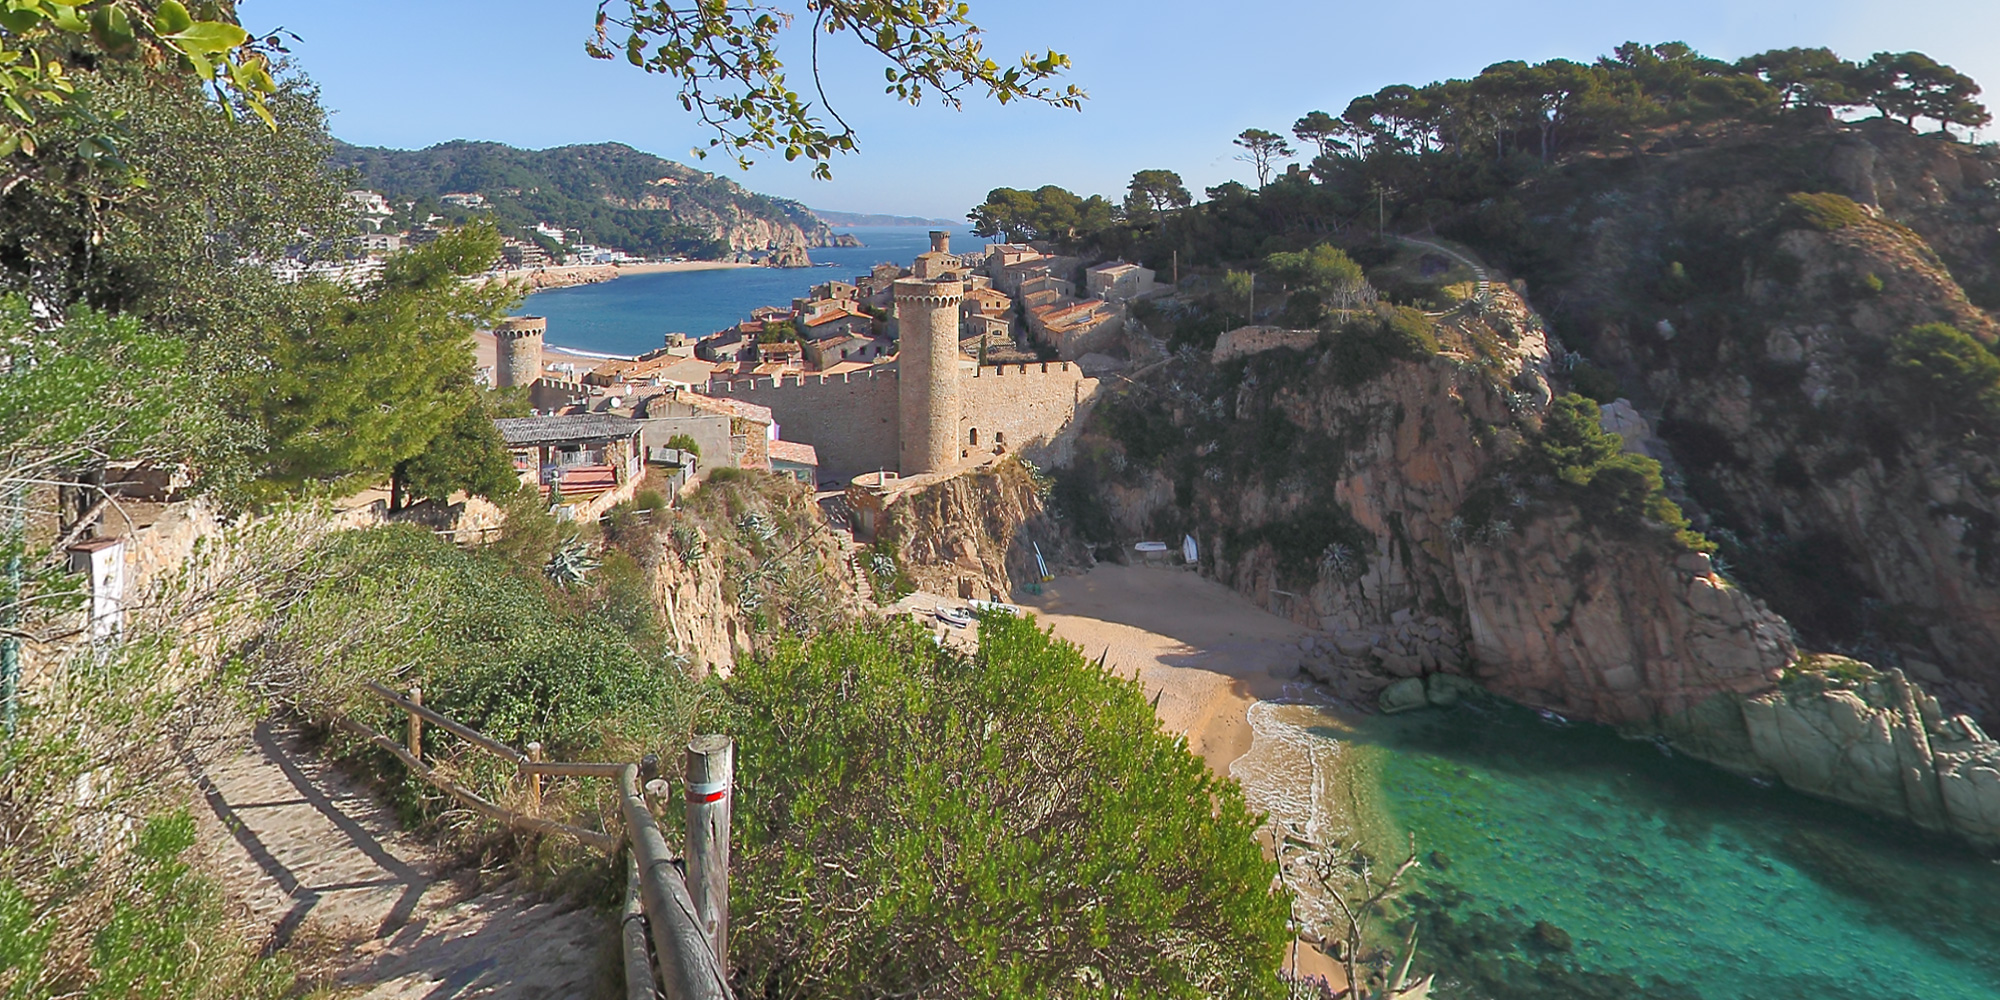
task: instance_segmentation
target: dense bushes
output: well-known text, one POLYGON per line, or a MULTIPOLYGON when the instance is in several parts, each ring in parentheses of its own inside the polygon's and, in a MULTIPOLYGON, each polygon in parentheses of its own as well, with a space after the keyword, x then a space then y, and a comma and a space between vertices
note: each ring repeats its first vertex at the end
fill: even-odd
POLYGON ((1656 525, 1668 529, 1680 545, 1697 551, 1711 548, 1707 540, 1691 530, 1679 507, 1666 497, 1660 464, 1650 457, 1624 452, 1622 438, 1600 427, 1598 406, 1580 395, 1567 394, 1552 401, 1540 432, 1524 455, 1530 475, 1550 477, 1558 490, 1572 499, 1589 522, 1617 531, 1630 532, 1656 525))
MULTIPOLYGON (((514 564, 496 552, 464 551, 419 528, 397 526, 333 535, 297 570, 248 655, 254 683, 318 722, 337 711, 383 732, 400 732, 403 715, 362 691, 362 682, 373 679, 399 689, 422 685, 427 706, 515 747, 538 740, 555 760, 634 761, 646 753, 675 754, 694 728, 706 692, 669 647, 639 567, 614 550, 583 586, 560 591, 543 580, 538 566, 514 564)), ((509 837, 495 841, 488 823, 467 824, 452 802, 377 749, 341 739, 334 751, 376 774, 387 799, 410 821, 424 822, 455 847, 509 856, 529 874, 593 891, 605 889, 613 875, 600 856, 568 842, 509 837)), ((476 751, 439 729, 426 736, 426 755, 449 761, 455 780, 499 802, 515 801, 521 793, 511 765, 476 751)), ((615 796, 605 782, 557 782, 543 796, 544 814, 588 827, 601 826, 616 812, 615 796)))
POLYGON ((1868 218, 1860 206, 1845 196, 1829 192, 1812 193, 1795 193, 1787 196, 1787 217, 1794 224, 1826 232, 1830 232, 1860 224, 1868 218))
POLYGON ((970 655, 939 647, 908 622, 853 626, 739 666, 729 683, 740 768, 731 950, 742 996, 839 996, 1041 997, 1092 995, 1168 997, 1283 997, 1275 972, 1286 935, 1287 901, 1269 891, 1274 871, 1250 835, 1256 824, 1235 784, 1217 779, 1178 737, 1162 731, 1142 691, 1021 618, 983 618, 980 652, 970 655))
POLYGON ((603 580, 594 592, 565 597, 493 555, 458 548, 418 528, 395 526, 331 537, 302 572, 303 584, 268 630, 259 648, 268 675, 311 685, 290 693, 309 708, 341 708, 373 716, 367 699, 345 700, 364 679, 425 687, 427 704, 506 743, 542 742, 556 759, 589 759, 634 745, 656 750, 685 734, 692 709, 691 685, 662 644, 650 616, 625 614, 614 603, 644 602, 644 594, 615 594, 614 580, 603 580), (311 674, 293 674, 289 668, 309 658, 311 674))
POLYGON ((1436 354, 1440 348, 1431 318, 1413 308, 1384 306, 1373 315, 1350 321, 1330 337, 1329 354, 1338 382, 1347 388, 1363 384, 1387 372, 1395 360, 1423 360, 1436 354))
POLYGON ((1888 364, 1899 403, 1909 417, 1960 432, 2000 426, 2000 360, 1976 339, 1945 323, 1922 324, 1892 339, 1888 364))
POLYGON ((1465 530, 1479 531, 1497 526, 1508 509, 1530 513, 1535 496, 1572 503, 1590 524, 1623 536, 1665 530, 1677 546, 1694 551, 1711 551, 1713 544, 1692 529, 1678 505, 1666 496, 1660 463, 1650 457, 1624 452, 1622 438, 1600 427, 1598 405, 1574 393, 1556 397, 1544 417, 1541 431, 1532 437, 1518 456, 1468 495, 1458 517, 1465 530))

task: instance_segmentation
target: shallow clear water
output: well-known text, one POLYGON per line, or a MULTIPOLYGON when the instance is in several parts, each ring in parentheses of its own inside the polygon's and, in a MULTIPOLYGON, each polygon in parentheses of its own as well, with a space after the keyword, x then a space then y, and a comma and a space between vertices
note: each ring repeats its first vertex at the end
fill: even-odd
MULTIPOLYGON (((1261 746, 1239 771, 1253 802, 1278 814, 1354 794, 1376 823, 1359 822, 1384 857, 1413 830, 1421 855, 1445 862, 1422 868, 1406 908, 1421 924, 1419 967, 1441 972, 1437 995, 1453 998, 1671 998, 1740 1000, 1993 1000, 2000 989, 2000 865, 1939 838, 1778 789, 1766 789, 1597 727, 1552 725, 1519 707, 1482 703, 1450 710, 1346 723, 1296 705, 1253 715, 1261 746), (1338 768, 1287 768, 1288 743, 1330 746, 1338 768), (1549 946, 1533 931, 1542 920, 1570 936, 1568 951, 1549 946)), ((1329 829, 1357 826, 1352 815, 1320 818, 1329 829)))
MULTIPOLYGON (((797 269, 749 268, 631 275, 610 282, 537 292, 515 314, 548 317, 547 341, 550 345, 631 356, 660 347, 665 334, 678 331, 699 338, 748 318, 752 308, 768 305, 785 306, 817 284, 854 278, 879 262, 894 262, 906 267, 929 247, 928 230, 921 227, 851 227, 835 231, 853 233, 867 245, 860 248, 815 248, 810 253, 815 263, 835 266, 797 269)), ((953 228, 952 249, 961 253, 978 249, 987 241, 972 236, 969 228, 953 228)))

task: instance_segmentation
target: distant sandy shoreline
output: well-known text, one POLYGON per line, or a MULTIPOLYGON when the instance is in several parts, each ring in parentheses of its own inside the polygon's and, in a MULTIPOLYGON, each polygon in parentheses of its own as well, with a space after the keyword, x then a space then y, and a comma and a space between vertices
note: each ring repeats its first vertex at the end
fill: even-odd
POLYGON ((691 261, 647 262, 623 264, 560 266, 510 269, 491 276, 474 279, 481 282, 493 280, 526 282, 531 289, 536 291, 599 283, 627 276, 642 274, 715 270, 759 267, 764 265, 726 261, 691 261))

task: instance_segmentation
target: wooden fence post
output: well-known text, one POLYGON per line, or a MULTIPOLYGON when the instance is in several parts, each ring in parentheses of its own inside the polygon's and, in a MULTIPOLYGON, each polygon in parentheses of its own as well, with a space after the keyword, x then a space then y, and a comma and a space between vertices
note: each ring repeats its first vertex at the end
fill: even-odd
POLYGON ((697 924, 711 944, 719 967, 727 975, 728 887, 733 783, 733 739, 723 735, 698 735, 689 742, 686 757, 686 863, 690 894, 694 902, 697 924))
MULTIPOLYGON (((408 715, 408 725, 407 746, 412 756, 422 761, 422 733, 423 719, 417 714, 411 711, 408 715)), ((409 701, 417 706, 422 706, 422 688, 414 685, 410 690, 408 696, 409 701)))
MULTIPOLYGON (((542 777, 540 773, 530 774, 529 785, 529 799, 531 809, 538 815, 541 807, 542 789, 542 777)), ((530 762, 539 763, 543 760, 543 745, 539 742, 529 742, 526 747, 530 762)))

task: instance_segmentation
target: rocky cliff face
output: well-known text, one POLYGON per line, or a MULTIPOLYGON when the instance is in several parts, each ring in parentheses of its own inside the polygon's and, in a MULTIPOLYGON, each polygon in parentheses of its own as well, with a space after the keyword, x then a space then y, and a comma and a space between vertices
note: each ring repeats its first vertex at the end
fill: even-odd
POLYGON ((1696 503, 1691 511, 1748 587, 1787 615, 1809 641, 1920 676, 1953 708, 1984 712, 2000 697, 2000 458, 1989 435, 1957 415, 1977 401, 1938 394, 1904 375, 1893 341, 1921 323, 1947 322, 1990 346, 2000 331, 1988 310, 2000 304, 2000 158, 1993 150, 1910 133, 1892 122, 1858 126, 1759 129, 1664 155, 1642 155, 1618 167, 1575 167, 1529 185, 1520 194, 1527 222, 1495 247, 1523 262, 1538 300, 1561 303, 1551 319, 1569 342, 1621 376, 1622 390, 1658 430, 1696 503))
POLYGON ((1023 586, 1041 580, 1035 556, 1037 545, 1052 574, 1079 571, 1092 565, 1091 553, 1050 510, 1043 487, 1020 461, 1009 459, 899 495, 887 508, 881 536, 893 543, 909 577, 923 590, 940 595, 1007 600, 1023 586))
POLYGON ((757 653, 785 635, 802 635, 861 614, 863 594, 857 590, 847 564, 847 537, 831 530, 803 488, 784 476, 755 475, 700 487, 675 510, 657 512, 656 519, 621 526, 614 514, 612 543, 635 556, 675 648, 691 659, 699 671, 727 674, 739 656, 757 653))
MULTIPOLYGON (((1460 311, 1439 325, 1444 351, 1428 360, 1395 362, 1373 377, 1358 378, 1331 340, 1304 351, 1281 348, 1221 366, 1184 354, 1105 409, 1094 436, 1078 444, 1079 463, 1096 474, 1117 534, 1127 538, 1197 536, 1208 572, 1277 612, 1321 630, 1303 649, 1301 667, 1341 695, 1401 708, 1452 699, 1470 682, 1520 702, 1671 739, 1690 752, 1738 770, 1777 776, 1802 790, 1982 840, 2000 840, 1988 819, 2000 805, 2000 750, 1967 721, 1947 723, 1900 674, 1867 690, 1841 688, 1798 653, 1790 624, 1701 553, 1685 550, 1666 527, 1620 527, 1590 513, 1557 484, 1517 476, 1518 459, 1548 432, 1568 364, 1550 345, 1521 297, 1497 285, 1488 309, 1460 311), (1866 705, 1867 732, 1856 736, 1846 714, 1866 705)), ((1634 450, 1648 443, 1622 407, 1607 410, 1606 423, 1633 433, 1634 450)))

